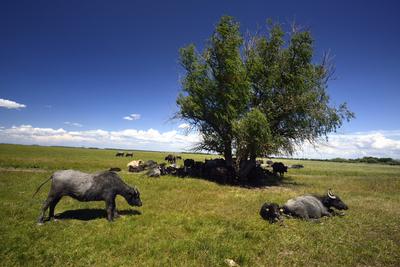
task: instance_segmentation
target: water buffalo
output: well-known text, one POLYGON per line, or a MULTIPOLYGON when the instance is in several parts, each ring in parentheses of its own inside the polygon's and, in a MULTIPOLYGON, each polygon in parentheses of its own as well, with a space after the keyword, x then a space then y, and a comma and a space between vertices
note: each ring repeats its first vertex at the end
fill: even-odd
POLYGON ((118 216, 116 208, 115 199, 118 194, 125 198, 129 205, 134 206, 141 206, 142 204, 139 191, 137 188, 128 186, 115 172, 106 171, 98 173, 90 174, 74 170, 65 170, 55 172, 52 176, 40 185, 33 196, 35 196, 42 186, 50 180, 52 180, 51 187, 47 198, 42 207, 40 215, 38 219, 38 224, 43 224, 45 213, 49 207, 49 217, 50 219, 54 218, 54 208, 63 196, 69 196, 80 201, 105 201, 108 221, 111 221, 118 216))
POLYGON ((318 219, 324 216, 330 216, 335 215, 333 208, 340 210, 347 210, 348 206, 337 196, 335 196, 329 189, 327 195, 321 196, 317 196, 307 195, 288 200, 283 207, 283 212, 288 215, 308 220, 309 219, 318 219))
POLYGON ((144 170, 145 169, 146 169, 158 167, 158 165, 156 161, 151 160, 147 160, 147 161, 143 163, 144 170))
POLYGON ((165 159, 167 161, 171 164, 176 163, 176 157, 174 155, 170 154, 166 156, 165 159))
POLYGON ((259 214, 264 220, 268 220, 270 223, 274 223, 280 220, 281 220, 281 212, 284 210, 280 208, 278 204, 274 203, 264 203, 260 210, 259 214))
POLYGON ((287 171, 287 166, 286 166, 281 162, 276 162, 272 164, 273 172, 274 175, 277 175, 279 173, 280 176, 283 177, 285 171, 286 173, 287 171))
POLYGON ((199 161, 195 161, 193 165, 189 168, 187 168, 187 172, 189 176, 196 177, 203 177, 204 169, 204 163, 199 161))
POLYGON ((295 165, 290 165, 289 168, 295 169, 299 169, 304 168, 304 165, 298 164, 293 164, 295 165))
POLYGON ((127 164, 128 170, 130 172, 140 172, 144 170, 143 163, 143 161, 141 160, 134 160, 132 161, 127 164))
POLYGON ((161 170, 159 166, 154 166, 148 170, 147 175, 150 177, 160 177, 161 174, 161 170))
POLYGON ((195 162, 193 159, 185 159, 184 162, 184 167, 189 168, 193 166, 194 166, 195 162))

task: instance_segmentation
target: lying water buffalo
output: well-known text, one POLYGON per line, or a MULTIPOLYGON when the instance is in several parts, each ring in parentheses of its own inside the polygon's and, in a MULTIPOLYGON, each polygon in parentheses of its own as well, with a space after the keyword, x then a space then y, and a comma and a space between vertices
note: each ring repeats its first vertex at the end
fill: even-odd
POLYGON ((154 168, 158 166, 157 162, 152 160, 149 160, 143 163, 144 170, 145 169, 154 168))
POLYGON ((309 219, 318 219, 324 216, 330 216, 335 215, 333 208, 340 210, 347 210, 348 206, 337 196, 335 196, 329 189, 327 195, 321 196, 315 196, 307 195, 288 200, 283 207, 283 212, 288 215, 308 220, 309 219))
POLYGON ((158 166, 153 166, 155 167, 150 168, 147 173, 148 176, 151 177, 160 177, 161 173, 161 168, 158 166))
POLYGON ((132 161, 127 164, 128 170, 130 172, 140 172, 144 170, 143 163, 141 160, 134 160, 132 161))
POLYGON ((46 210, 49 208, 49 217, 50 219, 54 218, 54 208, 63 196, 69 196, 80 201, 105 201, 108 221, 112 221, 118 214, 116 208, 115 199, 117 195, 122 195, 131 206, 141 206, 142 204, 140 197, 140 194, 137 188, 131 187, 122 181, 122 179, 114 172, 107 171, 93 174, 84 173, 79 171, 72 170, 56 171, 51 177, 40 185, 33 196, 35 196, 42 186, 50 180, 52 180, 50 191, 47 198, 42 207, 41 213, 38 219, 39 224, 43 223, 46 210))
POLYGON ((289 168, 297 169, 301 169, 304 168, 304 165, 298 164, 293 164, 295 165, 290 165, 289 168))
POLYGON ((192 159, 185 159, 184 162, 184 167, 188 168, 192 167, 195 163, 196 162, 192 159))
POLYGON ((274 203, 264 203, 260 211, 260 215, 264 220, 268 220, 270 223, 274 223, 280 220, 281 218, 281 212, 283 211, 279 206, 278 204, 274 203))

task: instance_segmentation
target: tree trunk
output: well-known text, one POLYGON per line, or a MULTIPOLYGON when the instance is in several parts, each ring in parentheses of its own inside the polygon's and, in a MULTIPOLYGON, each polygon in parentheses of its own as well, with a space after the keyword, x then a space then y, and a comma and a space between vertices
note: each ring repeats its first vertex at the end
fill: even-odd
POLYGON ((231 141, 226 141, 224 144, 224 156, 227 166, 232 167, 233 167, 233 163, 232 150, 232 146, 231 141))
POLYGON ((247 159, 247 156, 244 160, 243 158, 242 161, 239 166, 239 179, 243 181, 245 181, 250 177, 248 177, 250 172, 256 167, 256 155, 252 154, 250 154, 250 160, 247 159))

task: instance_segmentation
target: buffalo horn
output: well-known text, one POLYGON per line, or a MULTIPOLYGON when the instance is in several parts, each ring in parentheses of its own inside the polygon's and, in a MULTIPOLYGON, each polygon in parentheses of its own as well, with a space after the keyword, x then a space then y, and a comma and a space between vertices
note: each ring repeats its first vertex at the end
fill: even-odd
POLYGON ((333 195, 331 191, 331 189, 329 189, 328 192, 328 196, 333 199, 336 199, 336 196, 333 195))

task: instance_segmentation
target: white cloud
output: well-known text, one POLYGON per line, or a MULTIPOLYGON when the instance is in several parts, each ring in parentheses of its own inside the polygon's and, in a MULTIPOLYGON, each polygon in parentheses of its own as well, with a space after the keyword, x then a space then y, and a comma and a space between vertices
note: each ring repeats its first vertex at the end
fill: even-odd
POLYGON ((66 122, 63 123, 70 126, 80 127, 84 126, 83 125, 79 123, 66 121, 66 122))
POLYGON ((138 120, 142 117, 141 116, 140 114, 133 114, 123 117, 123 119, 132 121, 134 120, 138 120))
POLYGON ((190 125, 186 123, 183 123, 179 125, 178 128, 181 129, 187 129, 191 126, 190 125))
POLYGON ((26 105, 18 103, 14 101, 3 99, 0 98, 0 107, 1 107, 9 109, 14 109, 25 108, 26 106, 26 105))
MULTIPOLYGON (((21 125, 8 128, 0 128, 0 143, 9 143, 51 145, 86 146, 103 148, 106 147, 114 147, 132 149, 171 151, 177 151, 188 150, 202 139, 198 133, 183 134, 178 130, 163 132, 151 128, 147 130, 128 129, 117 131, 110 131, 99 129, 80 131, 69 131, 62 128, 56 129, 34 127, 30 125, 21 125)), ((330 134, 328 142, 320 142, 314 146, 310 144, 305 144, 295 153, 294 157, 313 158, 333 158, 337 157, 348 158, 354 158, 366 156, 385 157, 389 157, 400 159, 400 130, 396 131, 380 131, 362 132, 346 134, 330 134)))
POLYGON ((103 148, 106 147, 112 147, 151 150, 178 151, 187 150, 191 148, 195 143, 199 142, 200 138, 198 134, 183 135, 174 130, 161 133, 157 130, 153 129, 144 130, 128 129, 117 131, 108 131, 99 129, 95 130, 77 131, 68 131, 63 129, 41 128, 37 128, 30 125, 22 125, 9 128, 0 129, 0 143, 38 144, 41 145, 58 145, 81 146, 90 146, 103 148))
POLYGON ((333 134, 329 136, 328 142, 320 142, 315 145, 315 147, 308 143, 303 145, 294 156, 296 157, 319 158, 333 158, 337 157, 346 158, 355 158, 367 156, 384 157, 390 157, 400 159, 400 131, 371 131, 369 132, 361 132, 346 134, 333 134))

